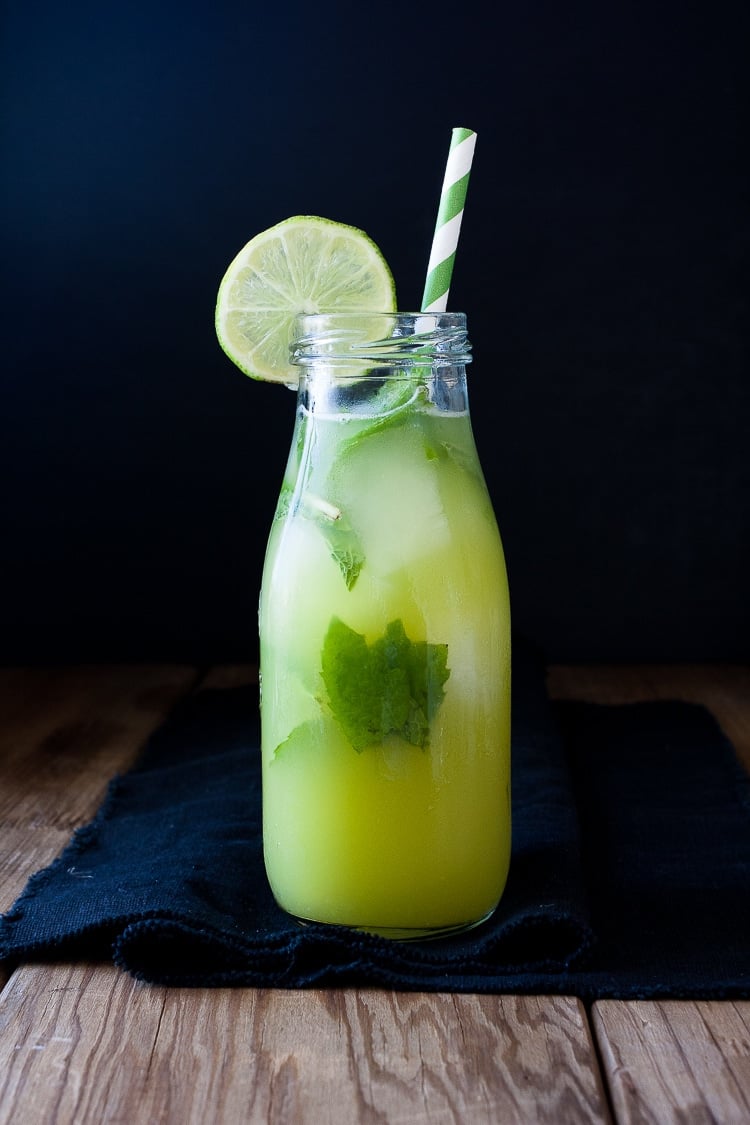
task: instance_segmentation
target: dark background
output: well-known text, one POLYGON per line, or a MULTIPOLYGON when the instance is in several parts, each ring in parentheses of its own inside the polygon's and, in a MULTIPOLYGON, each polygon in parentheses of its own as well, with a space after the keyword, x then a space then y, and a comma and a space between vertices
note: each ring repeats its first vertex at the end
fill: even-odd
POLYGON ((256 5, 232 0, 53 4, 5 3, 0 64, 3 176, 2 628, 0 661, 157 660, 246 660, 256 656, 256 607, 264 546, 291 435, 295 401, 288 390, 247 381, 223 356, 213 334, 213 302, 225 266, 248 237, 294 213, 316 213, 363 227, 380 245, 395 273, 401 308, 420 302, 451 127, 477 129, 478 141, 450 303, 467 312, 476 357, 470 372, 475 433, 506 547, 516 626, 561 660, 746 660, 749 653, 748 416, 748 5, 674 2, 619 6, 539 0, 512 5, 256 5))

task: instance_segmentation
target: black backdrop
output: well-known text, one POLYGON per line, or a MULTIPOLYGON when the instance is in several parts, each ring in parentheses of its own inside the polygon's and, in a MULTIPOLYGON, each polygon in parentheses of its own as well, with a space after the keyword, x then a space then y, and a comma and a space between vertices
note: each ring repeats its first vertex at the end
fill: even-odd
POLYGON ((472 126, 479 135, 450 305, 467 311, 476 357, 469 374, 476 436, 506 546, 516 627, 535 638, 553 659, 747 659, 749 618, 747 290, 748 236, 747 184, 748 6, 743 3, 564 4, 551 0, 514 4, 259 5, 231 0, 53 4, 5 2, 1 65, 4 175, 2 487, 3 622, 0 657, 5 662, 97 659, 244 660, 256 655, 256 605, 264 545, 291 434, 294 398, 286 389, 250 383, 223 357, 213 335, 213 304, 223 269, 247 237, 293 213, 318 213, 365 228, 380 245, 394 270, 402 308, 419 304, 451 127, 472 126))

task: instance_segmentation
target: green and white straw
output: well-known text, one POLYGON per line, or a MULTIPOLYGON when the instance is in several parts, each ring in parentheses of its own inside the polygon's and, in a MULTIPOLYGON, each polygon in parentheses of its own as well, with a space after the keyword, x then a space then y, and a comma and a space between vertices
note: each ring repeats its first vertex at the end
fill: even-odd
POLYGON ((461 225, 477 133, 465 128, 453 128, 448 158, 441 194, 436 226, 428 265, 426 282, 422 303, 422 312, 441 312, 446 310, 456 251, 461 225))

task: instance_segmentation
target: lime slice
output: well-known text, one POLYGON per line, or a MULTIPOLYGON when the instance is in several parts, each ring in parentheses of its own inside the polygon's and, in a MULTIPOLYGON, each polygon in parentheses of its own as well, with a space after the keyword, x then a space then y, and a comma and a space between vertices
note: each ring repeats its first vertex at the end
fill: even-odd
POLYGON ((215 324, 219 343, 231 360, 250 377, 294 386, 298 381, 298 371, 290 363, 289 350, 294 319, 300 313, 347 311, 396 311, 395 285, 389 268, 376 244, 360 229, 315 216, 294 216, 257 235, 244 246, 229 266, 218 290, 215 324))

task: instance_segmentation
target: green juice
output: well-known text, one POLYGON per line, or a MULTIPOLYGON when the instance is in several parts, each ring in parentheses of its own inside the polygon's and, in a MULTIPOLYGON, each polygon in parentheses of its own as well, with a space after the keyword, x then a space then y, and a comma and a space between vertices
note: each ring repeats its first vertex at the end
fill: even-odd
POLYGON ((363 379, 345 399, 333 388, 301 396, 290 459, 267 550, 260 602, 264 850, 268 878, 279 905, 299 919, 341 924, 397 937, 446 932, 478 923, 492 912, 503 891, 510 859, 510 622, 507 580, 500 537, 475 448, 462 380, 448 405, 435 403, 423 382, 403 383, 390 410, 380 382, 363 379))

